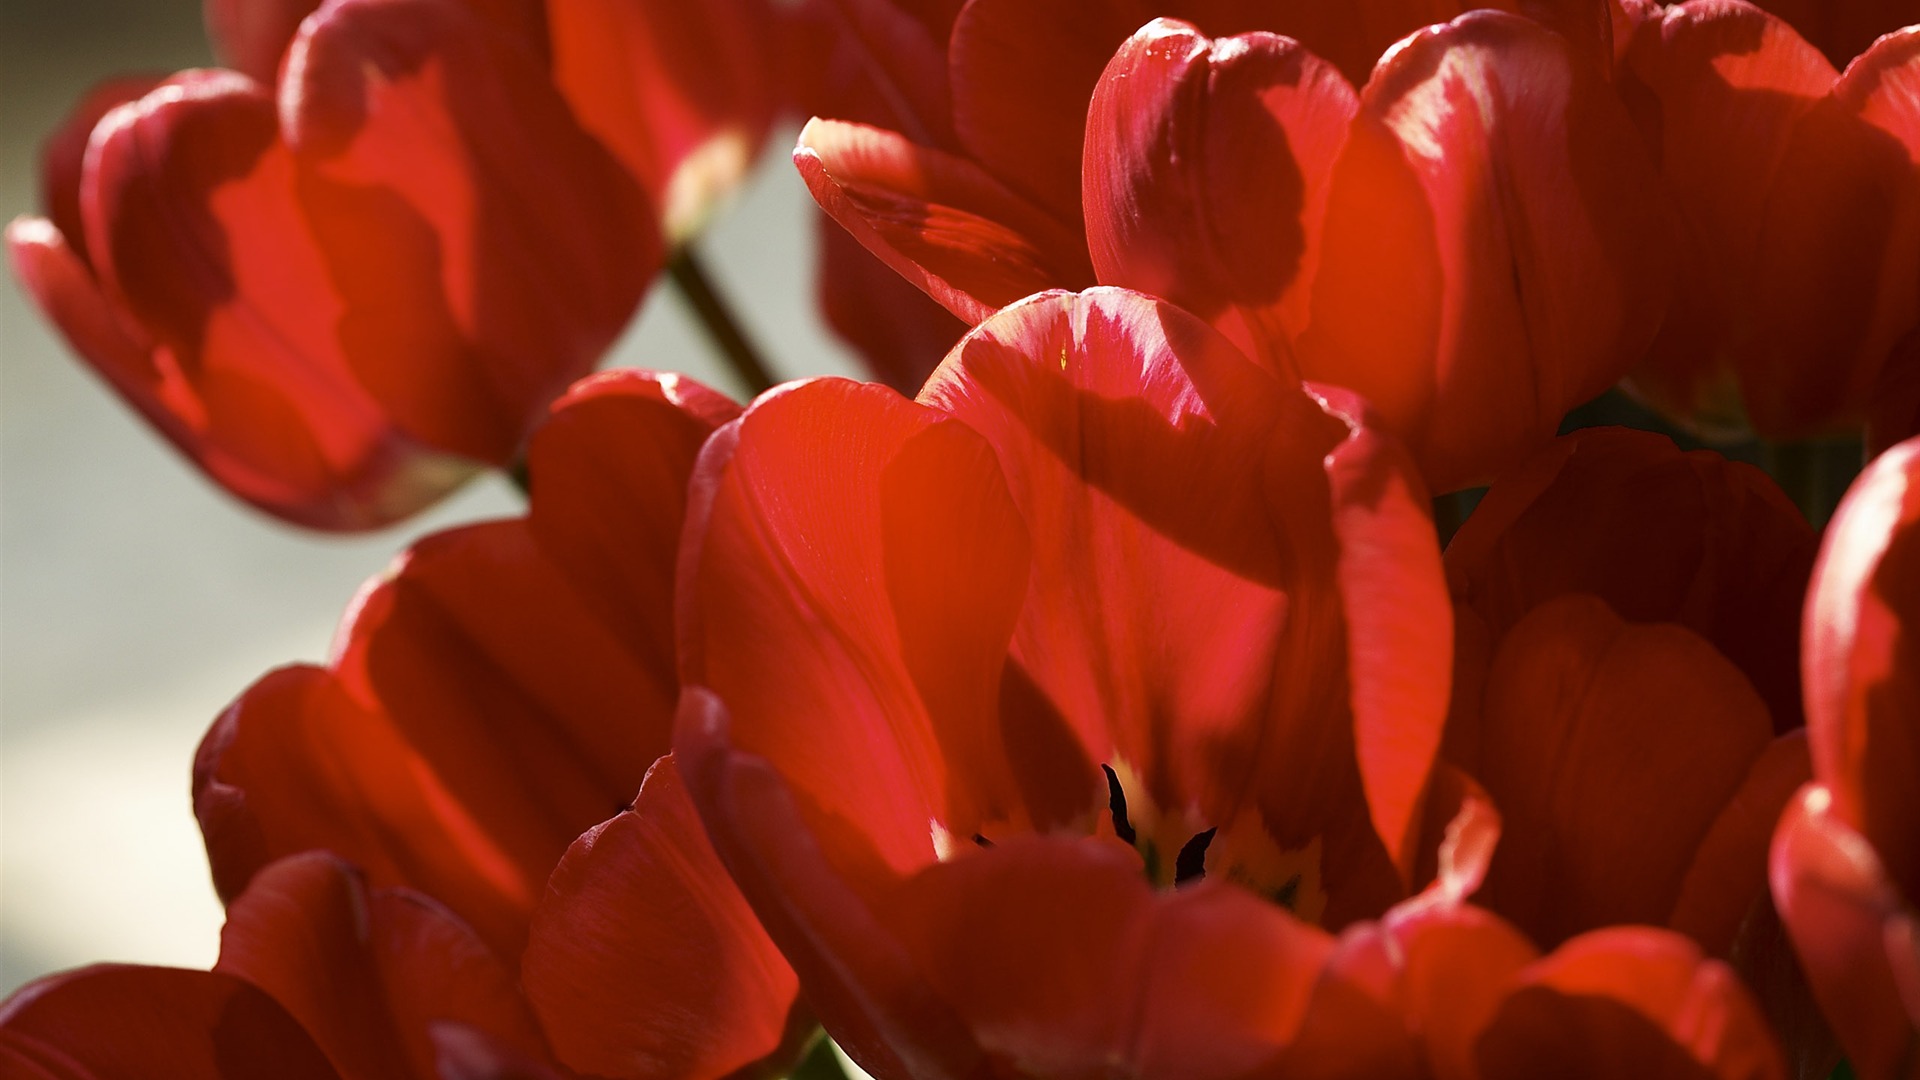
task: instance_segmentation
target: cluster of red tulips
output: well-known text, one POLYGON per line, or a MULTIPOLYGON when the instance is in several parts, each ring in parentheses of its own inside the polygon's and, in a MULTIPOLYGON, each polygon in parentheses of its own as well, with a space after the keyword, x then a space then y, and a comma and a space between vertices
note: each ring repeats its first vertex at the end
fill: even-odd
POLYGON ((891 0, 208 0, 208 29, 233 68, 104 85, 46 145, 45 214, 9 228, 14 270, 80 356, 220 486, 288 522, 339 530, 394 522, 489 466, 523 477, 527 515, 440 532, 413 546, 350 605, 328 664, 271 671, 217 719, 193 762, 193 803, 228 919, 211 972, 106 965, 44 978, 0 1005, 0 1070, 26 1077, 669 1078, 828 1076, 855 1066, 878 1078, 1920 1078, 1920 630, 1920 284, 1920 26, 1916 0, 1497 0, 891 0), (886 385, 824 378, 771 388, 746 407, 676 374, 591 370, 661 272, 699 293, 688 244, 785 114, 809 116, 793 160, 822 208, 821 308, 886 385), (1576 406, 1624 391, 1685 442, 1761 439, 1775 474, 1653 431, 1569 424, 1576 406), (1835 513, 1805 481, 1814 439, 1870 462, 1835 513))

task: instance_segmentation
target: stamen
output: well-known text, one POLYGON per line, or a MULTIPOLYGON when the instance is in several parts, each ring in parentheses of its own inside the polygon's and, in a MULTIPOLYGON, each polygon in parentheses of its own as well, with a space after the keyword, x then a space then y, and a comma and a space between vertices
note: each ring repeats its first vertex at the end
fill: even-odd
POLYGON ((1177 856, 1175 871, 1175 886, 1205 877, 1205 860, 1208 849, 1218 830, 1216 826, 1193 836, 1181 849, 1177 856))
POLYGON ((983 848, 990 848, 995 846, 991 840, 979 833, 975 833, 972 837, 973 842, 977 845, 983 848))
POLYGON ((1136 842, 1136 833, 1129 819, 1124 789, 1115 771, 1110 765, 1101 764, 1108 783, 1110 809, 1114 830, 1119 839, 1131 845, 1136 842))

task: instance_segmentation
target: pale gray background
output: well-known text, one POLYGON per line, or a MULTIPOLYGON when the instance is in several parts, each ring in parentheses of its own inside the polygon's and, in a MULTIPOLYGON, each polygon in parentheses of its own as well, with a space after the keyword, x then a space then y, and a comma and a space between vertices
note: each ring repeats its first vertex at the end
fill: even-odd
MULTIPOLYGON (((458 521, 517 512, 518 499, 490 477, 403 529, 349 541, 319 537, 275 524, 214 491, 67 354, 6 274, 0 277, 0 995, 47 971, 104 959, 206 967, 216 955, 219 922, 187 796, 191 754, 206 725, 251 679, 282 662, 323 659, 338 614, 357 588, 417 534, 458 521)), ((0 0, 0 217, 35 210, 35 147, 87 85, 117 71, 174 69, 208 63, 194 0, 0 0)), ((810 201, 785 158, 792 132, 775 136, 756 179, 702 244, 710 266, 787 375, 853 370, 843 350, 827 337, 812 309, 810 201)), ((732 391, 669 291, 657 290, 610 362, 687 371, 732 391)))

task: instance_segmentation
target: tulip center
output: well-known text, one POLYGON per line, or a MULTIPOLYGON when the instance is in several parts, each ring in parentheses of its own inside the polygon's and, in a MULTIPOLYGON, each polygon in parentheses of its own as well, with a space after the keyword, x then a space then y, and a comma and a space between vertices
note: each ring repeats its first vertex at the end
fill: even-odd
POLYGON ((1318 924, 1327 903, 1321 872, 1323 845, 1319 836, 1295 848, 1282 847, 1267 828, 1256 809, 1244 808, 1226 826, 1205 822, 1194 808, 1168 813, 1158 805, 1136 771, 1122 759, 1102 766, 1108 785, 1108 807, 1113 835, 1139 851, 1146 876, 1161 888, 1178 888, 1211 876, 1234 883, 1267 897, 1306 921, 1318 924))

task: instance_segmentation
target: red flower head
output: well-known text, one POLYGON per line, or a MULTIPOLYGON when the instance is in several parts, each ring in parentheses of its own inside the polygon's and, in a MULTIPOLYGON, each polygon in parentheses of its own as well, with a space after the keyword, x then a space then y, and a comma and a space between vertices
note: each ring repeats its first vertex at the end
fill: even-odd
POLYGON ((681 240, 758 147, 774 106, 758 4, 651 5, 404 0, 336 0, 308 17, 286 45, 303 5, 209 6, 209 20, 235 60, 266 83, 233 72, 189 71, 159 84, 119 82, 90 98, 48 147, 44 170, 48 218, 21 218, 8 230, 16 271, 78 353, 223 487, 276 515, 319 528, 364 528, 396 520, 440 496, 480 465, 508 466, 551 400, 592 367, 627 321, 662 257, 661 229, 681 240), (628 63, 627 51, 723 59, 692 73, 677 62, 628 63))
POLYGON ((1450 624, 1424 492, 1403 454, 1339 397, 1271 376, 1190 315, 1134 293, 1108 290, 1038 296, 990 318, 957 347, 915 404, 881 388, 820 380, 768 395, 709 443, 698 466, 678 589, 684 698, 675 751, 717 848, 800 975, 808 1000, 854 1057, 881 1076, 973 1075, 986 1059, 1058 1077, 1128 1061, 1142 1076, 1237 1076, 1316 1029, 1303 1012, 1348 1006, 1313 989, 1324 940, 1281 909, 1336 927, 1378 913, 1406 893, 1446 700, 1450 624))
POLYGON ((1878 458, 1856 482, 1829 528, 1808 598, 1802 654, 1814 779, 1788 807, 1773 845, 1772 878, 1775 898, 1821 1005, 1861 1077, 1920 1077, 1920 800, 1915 783, 1920 765, 1920 639, 1905 622, 1919 614, 1920 504, 1913 481, 1920 472, 1920 442, 1908 441, 1878 458))
MULTIPOLYGON (((1623 40, 1617 84, 1658 163, 1667 189, 1685 222, 1676 253, 1681 264, 1673 311, 1631 382, 1652 404, 1710 434, 1751 429, 1769 440, 1797 439, 1868 420, 1881 446, 1920 429, 1920 375, 1910 335, 1920 324, 1920 299, 1909 286, 1920 267, 1920 118, 1912 88, 1920 72, 1920 31, 1891 34, 1858 56, 1831 61, 1784 22, 1741 0, 1693 0, 1672 7, 1629 4, 1636 26, 1623 40), (1843 75, 1833 65, 1852 58, 1843 75)), ((1833 4, 1834 12, 1867 5, 1833 4)))
POLYGON ((951 116, 890 130, 822 120, 804 131, 795 158, 822 205, 870 248, 969 322, 1037 289, 1099 281, 1157 292, 1205 317, 1263 363, 1361 391, 1414 450, 1431 484, 1446 491, 1489 477, 1550 436, 1566 410, 1613 384, 1653 336, 1666 305, 1668 212, 1636 132, 1606 81, 1603 7, 1536 4, 1568 37, 1514 15, 1478 12, 1416 34, 1389 51, 1360 92, 1353 89, 1382 46, 1441 14, 1419 5, 1299 6, 1296 24, 1266 5, 1202 4, 1191 14, 1213 33, 1259 26, 1300 33, 1303 44, 1262 31, 1212 41, 1188 24, 1159 20, 1131 36, 1140 14, 1124 5, 974 3, 959 14, 948 51, 951 116), (1307 52, 1320 41, 1337 50, 1340 67, 1307 52))
POLYGON ((229 909, 218 962, 212 972, 130 967, 96 967, 50 977, 19 992, 0 1007, 0 1062, 26 1062, 26 1076, 110 1080, 115 1077, 343 1077, 355 1080, 423 1080, 512 1075, 554 1080, 570 1074, 556 1064, 511 974, 465 925, 430 900, 406 889, 371 889, 351 867, 326 852, 308 852, 265 867, 229 909), (512 1074, 466 1068, 486 1059, 522 1066, 512 1074))
POLYGON ((1717 1080, 1784 1080, 1787 1073, 1777 1044, 1752 999, 1733 972, 1679 935, 1644 927, 1614 927, 1577 936, 1543 957, 1511 927, 1485 912, 1436 893, 1401 905, 1378 924, 1359 925, 1345 934, 1329 964, 1330 973, 1346 978, 1398 1014, 1420 1065, 1401 1074, 1439 1080, 1514 1080, 1546 1076, 1594 1078, 1690 1077, 1717 1080))
POLYGON ((1476 901, 1512 921, 1543 947, 1616 924, 1662 925, 1687 934, 1711 956, 1737 960, 1775 1017, 1793 1024, 1810 1010, 1795 978, 1772 980, 1768 963, 1787 949, 1766 896, 1766 849, 1781 808, 1810 773, 1794 678, 1799 614, 1816 542, 1813 530, 1765 474, 1707 452, 1681 453, 1665 437, 1622 429, 1586 429, 1562 438, 1488 493, 1448 549, 1446 562, 1456 605, 1456 680, 1443 757, 1482 785, 1500 815, 1499 839, 1476 901))
MULTIPOLYGON (((554 84, 588 132, 608 146, 650 197, 669 239, 677 243, 693 235, 715 199, 740 178, 763 144, 779 97, 774 76, 779 19, 767 0, 706 0, 698 5, 665 0, 460 0, 463 5, 503 26, 549 67, 554 84)), ((230 66, 269 86, 276 82, 283 57, 305 18, 323 5, 317 0, 203 0, 204 19, 217 53, 230 66)))
POLYGON ((794 979, 717 862, 666 750, 678 688, 673 671, 672 578, 689 474, 699 445, 737 406, 687 380, 626 371, 598 376, 575 387, 532 440, 530 516, 455 529, 424 539, 355 601, 328 667, 294 666, 271 673, 246 692, 212 728, 196 761, 194 797, 218 889, 231 905, 251 891, 274 859, 326 848, 363 867, 373 887, 418 889, 458 914, 517 977, 559 1061, 594 1076, 712 1079, 793 1051, 794 1024, 812 1024, 794 1005, 794 979))
POLYGON ((1759 6, 1791 23, 1802 36, 1821 50, 1836 68, 1843 68, 1857 56, 1867 50, 1878 37, 1920 22, 1920 3, 1915 0, 1757 0, 1759 6))

